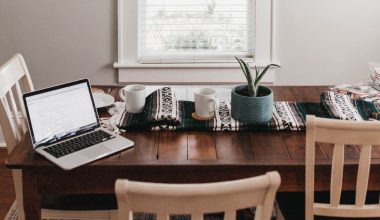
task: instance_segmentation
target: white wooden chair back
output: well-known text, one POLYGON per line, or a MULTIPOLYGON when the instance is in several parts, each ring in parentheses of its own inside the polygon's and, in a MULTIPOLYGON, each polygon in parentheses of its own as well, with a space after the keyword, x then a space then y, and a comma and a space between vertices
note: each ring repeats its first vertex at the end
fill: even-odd
POLYGON ((8 61, 0 67, 0 122, 9 154, 27 130, 27 119, 22 98, 22 94, 34 90, 32 82, 27 68, 24 59, 21 54, 16 54, 8 61))
POLYGON ((305 208, 306 220, 314 219, 314 215, 338 217, 380 217, 380 204, 365 204, 370 170, 372 145, 380 145, 380 122, 362 122, 320 118, 308 115, 306 121, 306 176, 305 183, 306 187, 305 191, 306 197, 305 208), (323 143, 329 143, 334 144, 331 173, 330 192, 330 203, 314 203, 314 186, 315 146, 316 142, 323 143), (340 204, 340 200, 342 189, 344 161, 344 153, 346 145, 357 145, 360 150, 360 155, 358 165, 358 171, 356 183, 356 189, 355 204, 340 204))
POLYGON ((191 220, 199 220, 203 219, 203 214, 224 212, 224 220, 236 220, 236 210, 244 208, 253 207, 257 208, 255 219, 266 220, 270 220, 276 193, 281 181, 280 176, 277 172, 269 172, 261 176, 232 181, 214 183, 196 184, 171 184, 149 183, 138 182, 126 180, 117 180, 115 186, 118 205, 118 214, 119 220, 133 220, 132 213, 134 212, 155 213, 157 216, 157 220, 169 220, 169 214, 191 215, 191 220))
MULTIPOLYGON (((26 66, 24 59, 21 54, 16 54, 8 61, 0 67, 0 123, 3 133, 8 152, 10 154, 27 130, 27 118, 23 103, 22 96, 23 93, 34 90, 30 75, 26 66)), ((16 199, 18 210, 18 219, 22 220, 25 218, 22 203, 23 200, 22 195, 22 174, 21 170, 12 170, 12 172, 16 194, 16 199)))

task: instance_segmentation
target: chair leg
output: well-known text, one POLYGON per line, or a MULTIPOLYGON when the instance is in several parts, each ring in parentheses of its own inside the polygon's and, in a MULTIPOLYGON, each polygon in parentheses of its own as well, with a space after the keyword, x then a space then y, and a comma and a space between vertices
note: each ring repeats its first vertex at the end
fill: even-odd
POLYGON ((12 170, 13 179, 15 188, 16 199, 18 218, 16 219, 21 220, 25 220, 25 217, 23 205, 23 194, 22 175, 22 171, 20 170, 12 170))
POLYGON ((13 219, 18 219, 17 216, 17 203, 18 202, 14 201, 8 212, 5 217, 4 220, 13 219))

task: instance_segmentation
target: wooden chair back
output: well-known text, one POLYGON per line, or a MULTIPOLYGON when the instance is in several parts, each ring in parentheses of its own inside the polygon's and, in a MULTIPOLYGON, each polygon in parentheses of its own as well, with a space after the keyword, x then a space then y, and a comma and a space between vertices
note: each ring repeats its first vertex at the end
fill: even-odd
POLYGON ((16 54, 8 61, 0 67, 0 122, 3 132, 8 151, 9 154, 27 130, 27 118, 23 103, 22 94, 34 90, 30 75, 24 60, 21 54, 16 54))
MULTIPOLYGON (((22 94, 26 92, 33 91, 34 89, 29 72, 25 63, 23 56, 20 54, 16 54, 9 60, 0 67, 0 123, 3 133, 8 152, 8 154, 11 153, 14 148, 28 129, 27 128, 27 118, 22 98, 22 94)), ((23 220, 25 217, 22 202, 23 201, 22 194, 22 174, 21 170, 12 170, 12 173, 15 186, 17 207, 18 207, 18 219, 23 220)))
POLYGON ((229 220, 236 220, 236 210, 244 208, 257 207, 255 219, 266 220, 270 220, 277 190, 280 184, 280 175, 276 172, 270 172, 261 176, 232 181, 214 183, 196 184, 170 184, 148 183, 138 182, 126 180, 117 180, 115 186, 118 205, 118 214, 119 220, 132 220, 132 212, 156 213, 158 220, 169 220, 169 214, 190 215, 192 220, 202 220, 204 213, 215 213, 224 212, 224 219, 229 220))
POLYGON ((365 122, 338 120, 334 119, 319 118, 308 115, 306 121, 306 176, 305 183, 306 187, 305 191, 306 197, 305 208, 306 220, 314 219, 314 215, 337 217, 380 217, 380 204, 365 204, 370 170, 372 145, 380 145, 380 122, 365 122), (334 144, 331 173, 330 188, 330 202, 326 204, 324 203, 315 203, 314 199, 315 153, 315 148, 316 142, 323 143, 329 143, 334 144), (344 153, 347 145, 356 145, 360 148, 360 153, 358 165, 358 172, 356 181, 355 204, 340 204, 340 199, 342 190, 344 163, 344 153))

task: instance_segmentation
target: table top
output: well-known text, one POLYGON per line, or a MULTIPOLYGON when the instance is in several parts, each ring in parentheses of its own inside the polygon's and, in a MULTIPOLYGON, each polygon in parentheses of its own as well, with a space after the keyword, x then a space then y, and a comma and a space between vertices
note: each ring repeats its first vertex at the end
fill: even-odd
MULTIPOLYGON (((202 182, 228 180, 262 174, 267 171, 274 170, 279 171, 284 183, 279 190, 290 191, 304 190, 305 132, 295 131, 274 131, 270 132, 256 131, 230 132, 199 132, 193 131, 187 132, 169 131, 153 132, 145 131, 143 132, 128 132, 121 134, 134 141, 135 145, 132 149, 126 150, 70 171, 64 171, 35 153, 32 149, 29 134, 25 135, 21 142, 7 158, 6 165, 10 168, 33 169, 52 171, 61 175, 89 175, 93 170, 104 171, 104 175, 113 175, 109 170, 123 169, 127 178, 144 181, 161 182, 202 182)), ((329 88, 322 86, 272 86, 274 93, 274 99, 279 101, 320 102, 319 94, 329 88)), ((327 165, 331 164, 333 146, 329 144, 318 144, 316 151, 316 174, 323 178, 329 176, 329 169, 327 165)), ((349 146, 346 152, 346 158, 347 172, 355 172, 359 150, 358 146, 349 146)), ((372 162, 380 167, 380 147, 373 147, 372 162)), ((118 99, 118 87, 100 87, 118 99)), ((321 180, 320 189, 328 189, 329 185, 321 180)), ((106 111, 100 111, 101 116, 107 115, 106 111)), ((352 187, 344 184, 343 189, 352 187)), ((371 182, 369 188, 376 188, 371 182)), ((54 178, 61 178, 57 174, 54 178)))

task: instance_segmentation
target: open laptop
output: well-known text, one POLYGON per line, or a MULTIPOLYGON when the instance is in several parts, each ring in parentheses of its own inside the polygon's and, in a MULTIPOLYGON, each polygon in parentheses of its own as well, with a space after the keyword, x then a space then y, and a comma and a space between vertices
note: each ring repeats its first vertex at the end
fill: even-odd
POLYGON ((28 125, 34 150, 65 170, 69 170, 98 159, 121 150, 132 147, 134 144, 131 140, 115 134, 101 127, 99 119, 92 95, 88 79, 84 79, 24 94, 23 98, 28 119, 28 125))

